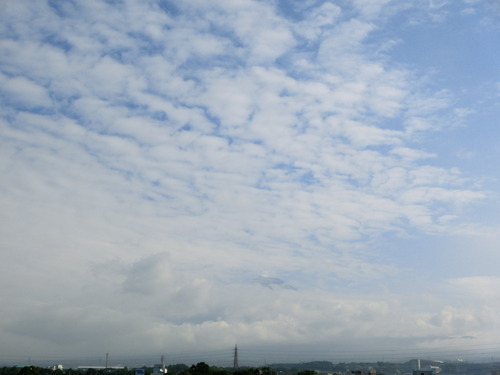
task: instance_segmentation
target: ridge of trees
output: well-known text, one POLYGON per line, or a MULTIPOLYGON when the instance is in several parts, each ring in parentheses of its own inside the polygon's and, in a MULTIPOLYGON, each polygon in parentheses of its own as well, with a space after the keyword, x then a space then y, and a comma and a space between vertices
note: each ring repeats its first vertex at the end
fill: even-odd
MULTIPOLYGON (((292 364, 274 364, 264 367, 253 368, 243 366, 237 369, 210 366, 204 362, 199 362, 190 366, 183 364, 167 365, 168 375, 315 375, 319 373, 340 374, 350 374, 357 370, 365 373, 369 370, 375 371, 377 375, 394 375, 411 374, 414 364, 414 360, 402 363, 382 362, 364 362, 340 363, 335 364, 327 361, 316 361, 292 364)), ((113 368, 103 369, 78 369, 68 368, 63 370, 59 369, 45 368, 31 365, 25 366, 0 367, 0 375, 135 375, 135 368, 129 368, 117 369, 113 368)), ((441 369, 440 375, 485 375, 500 374, 500 362, 479 363, 459 362, 442 362, 437 363, 441 369)), ((143 366, 144 375, 153 375, 151 367, 143 366)), ((422 361, 422 365, 430 364, 434 361, 422 361)))
MULTIPOLYGON (((110 368, 106 369, 76 369, 70 368, 61 370, 59 369, 45 368, 31 365, 22 367, 18 366, 4 367, 0 369, 0 375, 135 375, 135 368, 114 369, 110 368)), ((210 366, 204 362, 200 362, 195 365, 189 366, 182 364, 178 364, 166 366, 169 375, 278 375, 272 370, 268 367, 250 368, 243 367, 235 370, 210 366)), ((152 367, 141 367, 144 371, 144 375, 152 375, 152 367)))

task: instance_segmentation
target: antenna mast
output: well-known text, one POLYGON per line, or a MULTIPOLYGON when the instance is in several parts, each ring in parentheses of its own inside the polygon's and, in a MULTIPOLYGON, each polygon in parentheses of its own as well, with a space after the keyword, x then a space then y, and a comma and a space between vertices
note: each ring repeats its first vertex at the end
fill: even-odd
POLYGON ((237 370, 238 368, 238 352, 237 345, 235 345, 234 354, 233 366, 233 370, 237 370))

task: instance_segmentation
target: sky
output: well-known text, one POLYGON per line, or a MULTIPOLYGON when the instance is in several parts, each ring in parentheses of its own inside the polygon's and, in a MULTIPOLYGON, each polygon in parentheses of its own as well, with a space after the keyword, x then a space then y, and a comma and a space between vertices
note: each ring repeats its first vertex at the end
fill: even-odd
POLYGON ((231 365, 234 346, 238 344, 240 365, 293 361, 405 360, 412 358, 500 360, 500 188, 498 162, 500 158, 500 0, 181 0, 3 0, 0 9, 0 363, 75 362, 86 365, 102 363, 106 352, 112 365, 129 361, 152 365, 164 354, 167 363, 196 363, 201 360, 217 365, 231 365))

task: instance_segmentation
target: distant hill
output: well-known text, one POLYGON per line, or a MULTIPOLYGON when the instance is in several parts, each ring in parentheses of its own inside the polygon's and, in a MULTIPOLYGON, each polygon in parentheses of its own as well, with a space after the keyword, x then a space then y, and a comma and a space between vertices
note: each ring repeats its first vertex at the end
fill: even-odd
POLYGON ((268 366, 274 370, 285 369, 309 370, 327 372, 332 372, 335 366, 332 362, 326 361, 314 361, 310 362, 295 363, 277 364, 273 364, 268 366))
MULTIPOLYGON (((268 367, 283 375, 287 375, 308 370, 325 373, 349 374, 353 371, 359 370, 366 371, 371 369, 376 371, 377 375, 410 375, 414 369, 416 369, 417 360, 413 359, 408 361, 399 363, 387 362, 362 362, 334 363, 327 361, 318 361, 294 363, 285 363, 271 364, 268 367)), ((491 375, 496 372, 500 372, 500 362, 478 363, 459 361, 420 360, 421 367, 433 366, 437 366, 441 369, 439 375, 491 375)))

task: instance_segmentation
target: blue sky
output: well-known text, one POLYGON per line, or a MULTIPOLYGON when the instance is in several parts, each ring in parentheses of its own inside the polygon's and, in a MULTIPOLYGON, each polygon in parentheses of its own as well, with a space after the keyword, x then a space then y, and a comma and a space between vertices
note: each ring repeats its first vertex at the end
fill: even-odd
POLYGON ((500 83, 498 53, 500 2, 493 0, 226 1, 21 1, 3 1, 0 6, 0 221, 0 285, 0 362, 14 362, 28 358, 98 360, 108 351, 115 360, 130 358, 147 363, 164 354, 169 362, 206 360, 221 365, 231 364, 231 350, 238 343, 242 363, 254 364, 291 360, 403 360, 432 353, 441 358, 493 358, 500 345, 498 246, 499 217, 498 130, 500 83))

